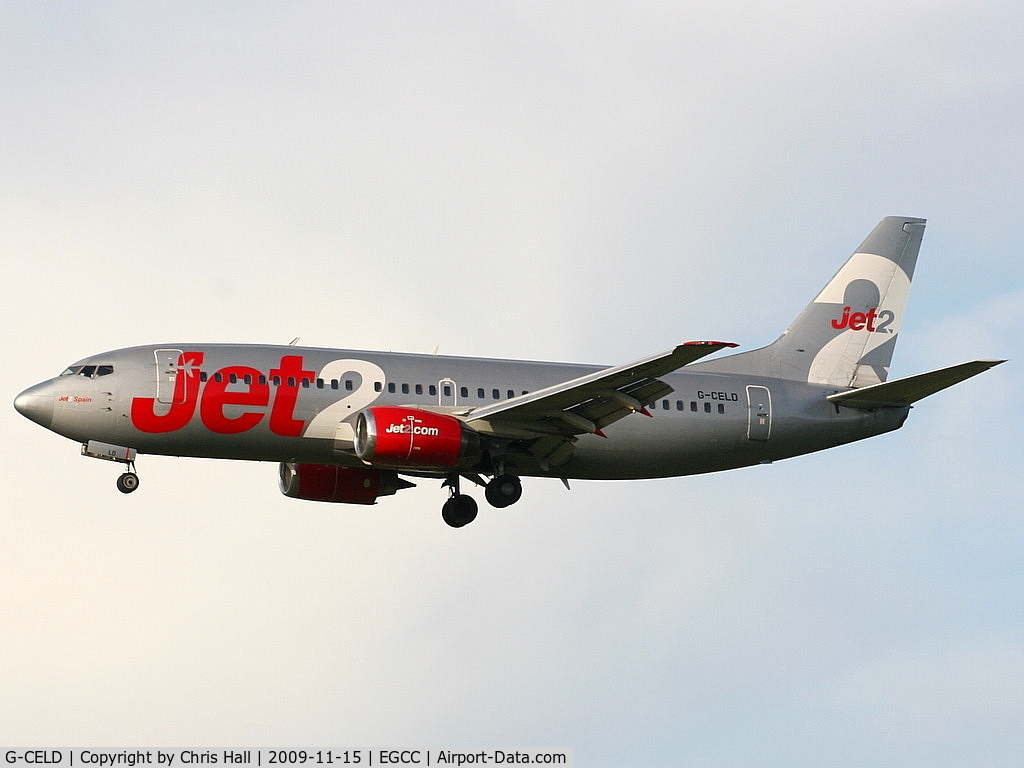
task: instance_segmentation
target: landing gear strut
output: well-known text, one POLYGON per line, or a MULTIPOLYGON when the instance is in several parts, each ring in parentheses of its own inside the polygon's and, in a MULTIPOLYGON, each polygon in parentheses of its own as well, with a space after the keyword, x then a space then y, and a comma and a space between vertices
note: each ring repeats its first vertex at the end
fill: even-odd
POLYGON ((442 508, 442 518, 447 525, 454 528, 460 528, 472 522, 477 517, 478 505, 473 498, 459 492, 459 475, 449 477, 445 484, 450 487, 450 497, 444 504, 442 508))

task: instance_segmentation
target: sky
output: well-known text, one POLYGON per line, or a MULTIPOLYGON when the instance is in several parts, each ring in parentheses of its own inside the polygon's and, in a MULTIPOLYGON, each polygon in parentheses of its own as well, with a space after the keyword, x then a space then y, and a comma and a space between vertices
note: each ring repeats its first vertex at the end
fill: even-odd
POLYGON ((281 497, 273 464, 141 457, 141 490, 129 497, 115 491, 116 466, 79 457, 79 446, 0 408, 0 745, 39 748, 571 749, 577 766, 1011 766, 1024 751, 1024 478, 1019 457, 1024 249, 1024 9, 1019 2, 738 2, 716 3, 0 2, 0 263, 4 401, 88 354, 149 342, 290 342, 320 346, 619 364, 702 337, 733 341, 750 350, 774 340, 884 215, 925 216, 929 221, 891 376, 903 376, 983 357, 1010 362, 918 404, 902 431, 811 456, 715 475, 637 482, 526 481, 522 502, 454 531, 440 521, 441 488, 429 481, 371 507, 320 505, 281 497))

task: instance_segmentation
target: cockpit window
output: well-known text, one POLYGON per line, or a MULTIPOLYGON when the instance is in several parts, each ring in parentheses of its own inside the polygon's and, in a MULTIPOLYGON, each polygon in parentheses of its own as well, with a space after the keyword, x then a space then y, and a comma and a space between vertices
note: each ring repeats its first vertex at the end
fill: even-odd
POLYGON ((113 365, 75 365, 64 370, 60 376, 67 376, 76 375, 91 378, 113 374, 114 370, 113 365))

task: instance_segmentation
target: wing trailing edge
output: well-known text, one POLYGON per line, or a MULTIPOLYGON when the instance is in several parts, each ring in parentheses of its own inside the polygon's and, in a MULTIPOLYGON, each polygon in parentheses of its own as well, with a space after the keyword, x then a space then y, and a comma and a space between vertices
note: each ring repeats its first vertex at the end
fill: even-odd
POLYGON ((645 405, 671 392, 672 388, 657 379, 715 351, 736 346, 732 343, 712 341, 682 343, 671 350, 623 365, 605 369, 524 395, 473 410, 464 420, 478 429, 485 424, 494 432, 520 438, 550 434, 569 436, 589 433, 600 434, 601 428, 632 413, 646 413, 645 405))
POLYGON ((827 400, 837 405, 861 409, 871 409, 885 407, 907 407, 915 402, 968 379, 1006 361, 1004 360, 977 360, 945 368, 874 385, 838 393, 827 396, 827 400))

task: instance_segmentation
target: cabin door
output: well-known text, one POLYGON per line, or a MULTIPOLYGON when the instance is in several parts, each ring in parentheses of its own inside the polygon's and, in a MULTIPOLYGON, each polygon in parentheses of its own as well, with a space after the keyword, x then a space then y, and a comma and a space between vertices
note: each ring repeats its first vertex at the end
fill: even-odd
POLYGON ((771 394, 768 388, 761 386, 746 386, 749 412, 748 421, 748 440, 768 441, 771 432, 772 416, 771 394))

